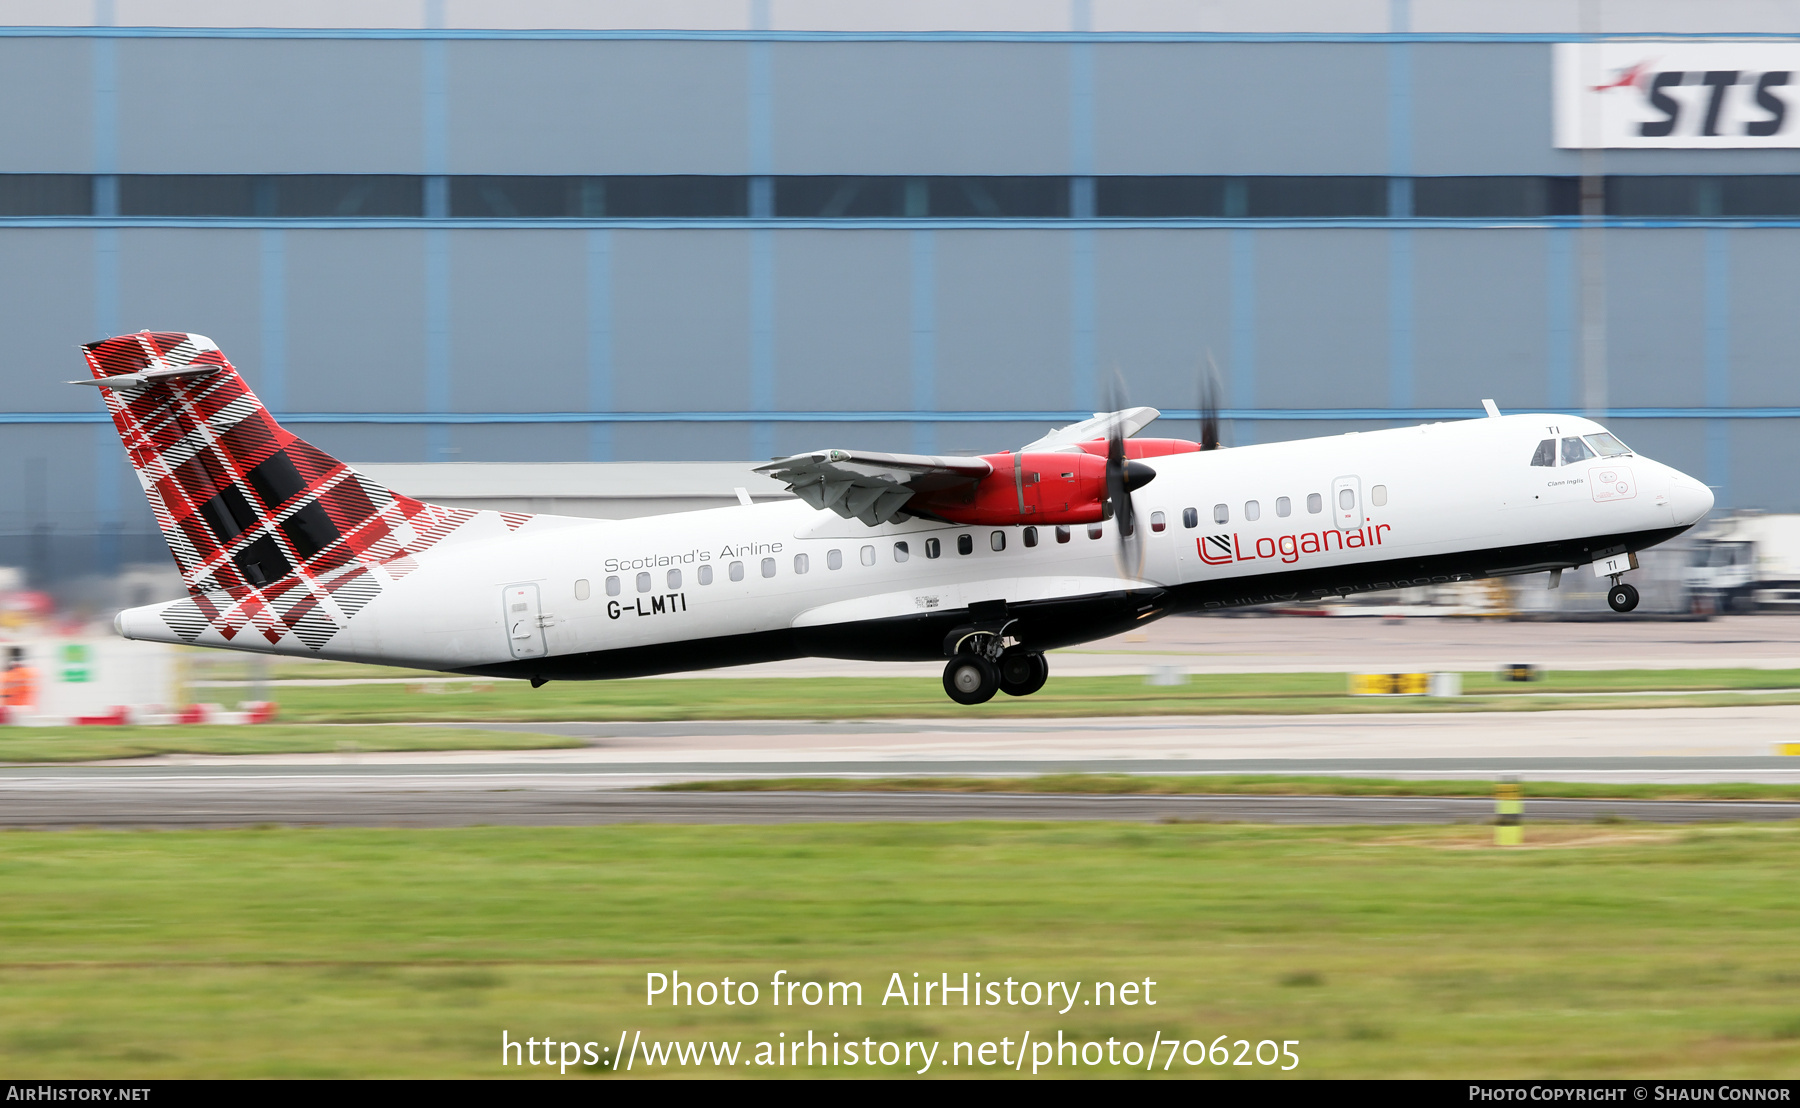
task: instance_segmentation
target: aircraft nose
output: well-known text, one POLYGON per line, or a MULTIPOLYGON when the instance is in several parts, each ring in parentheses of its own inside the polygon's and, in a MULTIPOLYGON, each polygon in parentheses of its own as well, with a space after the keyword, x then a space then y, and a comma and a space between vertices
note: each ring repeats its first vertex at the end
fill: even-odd
POLYGON ((1671 506, 1676 524, 1685 526, 1697 523, 1707 515, 1714 506, 1715 498, 1711 489, 1695 479, 1677 471, 1671 485, 1671 506))

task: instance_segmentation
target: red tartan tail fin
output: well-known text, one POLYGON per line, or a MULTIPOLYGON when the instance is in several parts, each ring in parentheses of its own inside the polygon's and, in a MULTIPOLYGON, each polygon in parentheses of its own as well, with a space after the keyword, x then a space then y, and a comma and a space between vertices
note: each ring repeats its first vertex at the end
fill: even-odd
POLYGON ((383 488, 280 427, 211 340, 195 334, 142 332, 87 344, 84 353, 192 598, 164 618, 181 637, 193 641, 210 624, 229 640, 251 623, 273 644, 289 633, 316 650, 380 591, 381 581, 405 575, 412 558, 472 517, 474 513, 428 505, 383 488))

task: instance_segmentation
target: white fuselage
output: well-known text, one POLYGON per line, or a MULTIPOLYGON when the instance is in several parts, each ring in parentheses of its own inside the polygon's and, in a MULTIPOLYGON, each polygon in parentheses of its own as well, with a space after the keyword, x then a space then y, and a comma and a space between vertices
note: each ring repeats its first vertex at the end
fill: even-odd
MULTIPOLYGON (((1651 545, 1704 518, 1713 496, 1696 480, 1637 454, 1548 467, 1529 465, 1539 440, 1600 432, 1600 426, 1579 417, 1523 414, 1148 459, 1157 477, 1133 496, 1143 549, 1142 572, 1120 576, 1114 523, 1035 528, 963 526, 920 519, 872 527, 793 501, 619 521, 537 516, 516 529, 472 524, 466 539, 432 549, 313 656, 431 668, 564 677, 657 672, 800 654, 864 657, 935 657, 944 632, 976 604, 1002 602, 1013 612, 1041 611, 1053 646, 1112 633, 1126 608, 1137 617, 1582 564, 1600 553, 1651 545), (1088 620, 1079 601, 1126 597, 1088 620)), ((118 627, 127 637, 178 641, 150 607, 122 612, 118 627)), ((227 643, 213 637, 201 644, 265 650, 256 640, 227 643)))

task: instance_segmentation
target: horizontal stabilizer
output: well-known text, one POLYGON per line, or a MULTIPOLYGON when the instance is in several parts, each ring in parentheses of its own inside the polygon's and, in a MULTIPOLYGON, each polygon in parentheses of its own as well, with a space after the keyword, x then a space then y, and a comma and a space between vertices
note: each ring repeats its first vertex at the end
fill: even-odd
POLYGON ((191 364, 166 366, 137 372, 120 374, 107 377, 70 381, 69 384, 84 385, 115 389, 139 389, 165 379, 203 376, 220 371, 224 366, 212 364, 191 364))

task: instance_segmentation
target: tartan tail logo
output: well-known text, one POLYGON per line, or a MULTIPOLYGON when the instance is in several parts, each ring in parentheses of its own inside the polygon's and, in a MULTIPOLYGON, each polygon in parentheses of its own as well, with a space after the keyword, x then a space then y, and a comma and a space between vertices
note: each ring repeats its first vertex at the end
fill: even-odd
MULTIPOLYGON (((426 504, 381 487, 279 426, 211 340, 196 334, 142 332, 87 344, 84 354, 190 595, 163 608, 162 619, 184 641, 258 634, 275 646, 290 638, 318 651, 389 584, 416 568, 415 558, 481 513, 426 504)), ((506 522, 514 530, 526 519, 506 522)))

